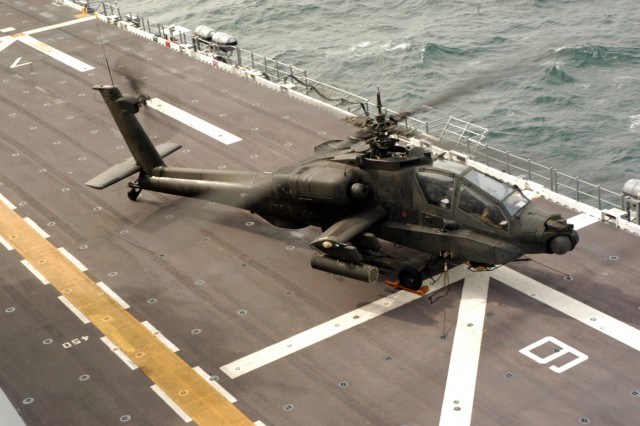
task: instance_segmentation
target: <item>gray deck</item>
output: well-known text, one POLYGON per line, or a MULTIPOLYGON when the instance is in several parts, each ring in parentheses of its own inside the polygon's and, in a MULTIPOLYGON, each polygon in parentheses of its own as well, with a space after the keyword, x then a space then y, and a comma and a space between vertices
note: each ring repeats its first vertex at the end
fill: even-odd
MULTIPOLYGON (((249 213, 204 202, 145 192, 136 203, 127 200, 125 181, 99 192, 84 186, 84 182, 129 155, 102 100, 90 86, 109 83, 95 21, 88 21, 32 35, 37 39, 96 68, 82 73, 18 41, 0 53, 0 193, 50 235, 51 244, 65 248, 88 267, 89 276, 106 284, 131 306, 129 310, 139 321, 148 321, 180 349, 179 356, 191 366, 200 366, 238 400, 235 405, 251 419, 269 425, 325 424, 431 425, 472 412, 471 425, 520 424, 633 424, 640 416, 640 351, 606 334, 599 325, 605 318, 595 315, 591 325, 579 321, 564 310, 550 307, 539 295, 529 296, 493 274, 489 285, 482 333, 476 385, 473 404, 465 404, 464 397, 443 403, 455 337, 479 323, 457 324, 463 289, 462 280, 452 285, 448 296, 433 304, 423 297, 233 379, 219 368, 396 292, 382 283, 370 285, 312 270, 309 265, 316 229, 289 231, 275 228, 249 213), (544 365, 518 351, 549 335, 589 358, 560 374, 550 370, 551 364, 562 366, 577 357, 569 353, 544 365)), ((20 263, 21 256, 0 246, 0 387, 27 424, 184 424, 183 420, 149 388, 153 384, 141 370, 132 371, 100 341, 101 333, 91 324, 83 324, 58 299, 58 290, 44 285, 20 263), (69 347, 69 342, 84 336, 89 338, 69 347)), ((244 139, 227 146, 149 108, 138 115, 156 144, 169 140, 185 146, 166 160, 172 165, 189 167, 269 170, 308 155, 322 141, 346 137, 352 129, 332 115, 109 26, 99 24, 117 85, 128 88, 116 68, 122 65, 143 80, 145 93, 172 103, 244 139)), ((640 326, 640 257, 638 239, 601 222, 582 228, 577 250, 564 256, 542 255, 508 267, 631 327, 637 333, 640 326)), ((33 8, 20 2, 3 3, 0 28, 15 27, 13 34, 73 19, 74 10, 38 0, 33 8)), ((549 342, 531 351, 544 359, 560 348, 549 342)), ((488 279, 487 273, 475 273, 473 279, 488 279)), ((606 324, 606 332, 619 326, 606 324)))

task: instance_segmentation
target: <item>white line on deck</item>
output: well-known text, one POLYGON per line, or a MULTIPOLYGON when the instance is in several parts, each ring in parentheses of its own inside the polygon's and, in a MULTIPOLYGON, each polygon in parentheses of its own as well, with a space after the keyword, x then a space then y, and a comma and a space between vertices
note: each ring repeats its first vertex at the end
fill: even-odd
POLYGON ((584 213, 577 215, 567 219, 567 222, 574 225, 574 230, 578 230, 600 221, 600 220, 592 216, 591 216, 584 213))
MULTIPOLYGON (((324 340, 400 307, 422 297, 406 291, 399 291, 388 296, 312 328, 221 367, 219 368, 231 378, 236 378, 296 352, 324 340)), ((469 273, 464 266, 458 266, 449 272, 450 283, 453 283, 463 278, 469 273)), ((442 279, 430 287, 430 293, 442 288, 442 279)))
POLYGON ((8 251, 12 251, 13 249, 13 247, 2 237, 0 237, 0 244, 4 246, 8 251))
POLYGON ((16 206, 9 201, 6 197, 1 194, 0 195, 0 201, 1 201, 8 207, 12 210, 16 210, 16 206))
POLYGON ((463 287, 451 355, 440 420, 440 426, 448 426, 469 425, 471 421, 477 374, 483 331, 490 276, 485 274, 472 274, 467 277, 463 287))
POLYGON ((151 388, 169 407, 173 409, 176 414, 186 423, 193 421, 193 419, 183 410, 177 405, 173 399, 162 390, 159 386, 154 384, 151 388))
POLYGON ((45 285, 49 285, 50 284, 48 280, 32 265, 25 259, 24 258, 21 262, 41 283, 45 285))
POLYGON ((47 239, 51 236, 47 233, 41 228, 31 219, 29 217, 25 217, 23 220, 29 224, 42 238, 47 239))
POLYGON ((84 22, 92 20, 95 21, 97 18, 93 15, 89 16, 72 20, 63 22, 49 26, 43 27, 36 29, 25 31, 24 30, 23 34, 29 35, 47 31, 84 22))
POLYGON ((83 62, 34 38, 26 34, 16 37, 16 39, 25 44, 52 58, 61 62, 68 66, 77 70, 77 71, 84 72, 89 71, 95 68, 83 62))
POLYGON ((152 98, 147 101, 148 106, 168 116, 175 119, 192 128, 204 134, 221 142, 226 145, 241 141, 242 139, 237 136, 230 133, 191 114, 158 98, 152 98))
POLYGON ((0 52, 12 45, 16 40, 14 37, 9 36, 5 36, 5 37, 0 38, 0 52))
POLYGON ((80 271, 85 272, 89 269, 81 263, 81 262, 68 252, 65 248, 61 247, 57 249, 73 264, 77 267, 80 271))
POLYGON ((232 404, 237 402, 237 399, 219 384, 216 380, 212 380, 210 375, 205 372, 201 367, 197 366, 193 367, 194 371, 199 375, 210 385, 219 393, 227 399, 232 404))
POLYGON ((142 321, 141 323, 146 329, 150 331, 152 335, 153 335, 173 352, 178 352, 179 348, 175 345, 160 332, 152 325, 147 321, 142 321))
POLYGON ((90 320, 79 310, 65 297, 63 296, 59 296, 58 299, 73 313, 85 324, 89 324, 90 320))
POLYGON ((503 267, 491 272, 493 278, 573 318, 594 329, 603 333, 640 352, 640 330, 633 327, 570 297, 510 268, 503 267))
POLYGON ((128 309, 131 307, 125 301, 104 283, 102 282, 97 282, 96 284, 110 297, 124 309, 128 309))
POLYGON ((100 339, 110 350, 113 353, 117 356, 132 370, 136 370, 138 367, 126 354, 107 337, 103 335, 100 339))

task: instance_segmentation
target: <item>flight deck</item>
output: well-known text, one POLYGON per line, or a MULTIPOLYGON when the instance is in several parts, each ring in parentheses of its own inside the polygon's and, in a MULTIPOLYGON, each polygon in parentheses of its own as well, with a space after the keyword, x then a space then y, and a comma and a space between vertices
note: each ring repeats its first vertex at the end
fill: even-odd
POLYGON ((289 230, 274 227, 254 214, 209 202, 143 191, 136 202, 128 200, 126 180, 99 192, 84 183, 130 154, 99 93, 91 86, 112 83, 104 58, 110 62, 113 81, 124 93, 134 90, 125 75, 135 75, 151 101, 137 116, 155 144, 174 142, 183 147, 165 160, 173 166, 229 170, 269 171, 309 156, 320 142, 347 137, 353 130, 336 111, 299 100, 254 78, 243 78, 117 28, 62 2, 37 1, 3 1, 0 16, 0 385, 0 424, 52 425, 181 424, 334 425, 470 425, 555 424, 631 425, 640 417, 640 261, 639 236, 623 231, 591 210, 577 211, 542 198, 535 201, 568 217, 580 234, 578 248, 565 255, 539 255, 486 272, 474 272, 462 264, 424 281, 430 291, 423 296, 392 288, 381 281, 369 284, 311 269, 309 262, 315 251, 309 244, 322 232, 316 228, 289 230))

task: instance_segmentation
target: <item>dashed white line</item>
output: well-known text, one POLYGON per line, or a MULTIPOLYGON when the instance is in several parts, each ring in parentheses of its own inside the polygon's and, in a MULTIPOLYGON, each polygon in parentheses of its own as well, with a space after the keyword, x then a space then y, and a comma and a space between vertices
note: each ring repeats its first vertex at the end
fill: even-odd
POLYGON ((211 380, 211 376, 204 371, 201 367, 197 366, 193 368, 195 372, 203 378, 210 385, 219 393, 227 399, 232 404, 237 402, 237 399, 224 388, 215 380, 211 380))
POLYGON ((47 239, 51 236, 47 233, 34 222, 31 218, 27 217, 23 218, 23 220, 29 224, 42 238, 47 239))
POLYGON ((0 195, 0 201, 1 201, 8 207, 12 210, 16 210, 16 206, 9 201, 6 197, 1 194, 0 195))
POLYGON ((0 237, 0 244, 4 246, 8 251, 12 251, 13 249, 13 247, 2 237, 0 237))
POLYGON ((178 352, 179 348, 176 346, 160 332, 152 325, 148 321, 144 321, 140 323, 155 336, 159 340, 173 352, 178 352))
POLYGON ((48 280, 35 268, 26 259, 22 259, 21 262, 41 283, 45 285, 49 285, 50 284, 48 280))
POLYGON ((129 305, 117 294, 104 283, 102 282, 97 282, 96 284, 110 297, 117 303, 125 310, 130 308, 130 305, 129 305))
POLYGON ((73 265, 77 267, 80 271, 85 272, 89 269, 88 268, 82 264, 79 260, 69 253, 65 248, 61 247, 57 249, 73 264, 73 265))
POLYGON ((150 388, 182 419, 186 424, 194 420, 177 404, 176 404, 174 400, 161 389, 158 385, 154 384, 150 388))
POLYGON ((85 324, 89 324, 90 320, 79 310, 65 297, 63 296, 59 296, 58 299, 74 314, 85 324))
POLYGON ((138 367, 126 354, 107 337, 103 335, 100 339, 110 350, 113 353, 117 356, 132 370, 136 370, 138 367))

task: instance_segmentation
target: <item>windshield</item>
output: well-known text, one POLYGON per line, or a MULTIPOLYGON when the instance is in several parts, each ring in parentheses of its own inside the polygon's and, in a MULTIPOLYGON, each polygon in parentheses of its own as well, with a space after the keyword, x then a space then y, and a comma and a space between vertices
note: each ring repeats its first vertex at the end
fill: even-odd
POLYGON ((514 215, 518 211, 526 205, 529 201, 520 190, 515 187, 510 186, 495 179, 476 170, 471 170, 464 176, 467 180, 483 190, 495 199, 501 202, 510 216, 514 215))

